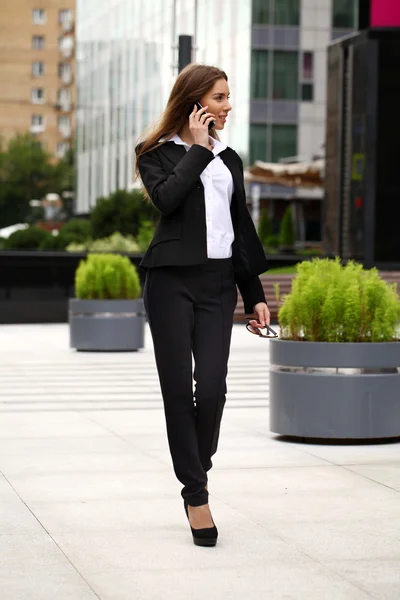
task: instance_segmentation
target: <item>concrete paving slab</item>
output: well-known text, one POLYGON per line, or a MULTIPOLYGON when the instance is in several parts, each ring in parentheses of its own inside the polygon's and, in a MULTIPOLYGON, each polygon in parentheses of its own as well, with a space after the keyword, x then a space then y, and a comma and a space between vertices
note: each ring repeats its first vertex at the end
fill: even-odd
POLYGON ((8 476, 30 476, 52 474, 72 473, 84 475, 92 473, 115 473, 124 472, 128 473, 144 471, 158 471, 168 469, 165 465, 158 460, 129 446, 125 446, 125 453, 119 452, 109 454, 105 453, 55 453, 26 455, 22 454, 14 455, 7 455, 0 457, 0 469, 8 476))
POLYGON ((386 559, 396 561, 400 560, 400 518, 392 516, 388 514, 387 518, 367 519, 359 518, 355 512, 352 519, 336 520, 331 521, 328 513, 325 522, 297 522, 284 523, 280 521, 269 524, 269 530, 278 534, 286 541, 316 560, 325 564, 333 560, 360 560, 365 559, 381 561, 386 559))
POLYGON ((370 595, 360 589, 357 585, 347 582, 328 569, 314 563, 270 563, 267 559, 263 566, 245 566, 221 567, 218 563, 218 557, 214 554, 214 566, 206 568, 202 567, 183 569, 123 570, 121 569, 87 574, 88 579, 103 600, 132 600, 132 598, 142 598, 148 600, 160 600, 160 589, 164 600, 203 600, 207 598, 211 600, 218 600, 222 598, 239 598, 248 600, 273 599, 297 600, 301 599, 314 600, 328 599, 341 600, 370 600, 370 595))
POLYGON ((396 598, 400 598, 400 559, 394 560, 387 559, 383 560, 346 560, 328 561, 325 565, 340 576, 344 576, 347 580, 352 582, 361 586, 372 595, 380 600, 392 600, 396 598))
POLYGON ((156 495, 160 497, 177 496, 177 484, 173 473, 165 470, 151 472, 83 473, 48 473, 37 475, 9 476, 9 480, 20 496, 27 502, 58 502, 63 500, 70 501, 85 501, 99 499, 113 499, 138 498, 144 501, 156 495))
MULTIPOLYGON (((228 385, 229 391, 222 425, 219 449, 209 476, 210 504, 221 536, 216 549, 194 547, 180 495, 181 485, 174 476, 166 438, 165 423, 149 333, 146 327, 146 349, 137 353, 78 353, 68 348, 68 325, 30 326, 0 326, 0 388, 8 392, 0 397, 0 467, 15 489, 0 476, 0 531, 5 539, 14 539, 8 564, 0 561, 0 600, 84 600, 95 597, 101 600, 238 599, 349 600, 369 598, 399 600, 400 523, 398 473, 400 444, 357 446, 352 445, 306 444, 284 440, 269 431, 268 394, 269 344, 250 336, 242 326, 234 326, 228 385)), ((0 544, 0 557, 8 550, 4 540, 0 544)))
POLYGON ((373 480, 400 492, 400 459, 396 462, 390 462, 390 464, 356 465, 351 465, 347 467, 350 470, 369 479, 373 480))
POLYGON ((1 600, 55 600, 92 600, 98 597, 88 584, 50 537, 42 530, 38 533, 16 533, 8 535, 0 534, 0 554, 1 558, 0 577, 1 600))

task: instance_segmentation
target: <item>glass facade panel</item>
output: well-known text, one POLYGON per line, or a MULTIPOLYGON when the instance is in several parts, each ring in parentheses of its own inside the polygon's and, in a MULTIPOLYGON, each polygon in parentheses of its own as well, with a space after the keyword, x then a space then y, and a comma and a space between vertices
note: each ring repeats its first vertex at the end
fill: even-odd
POLYGON ((299 94, 298 89, 298 53, 296 52, 274 51, 273 76, 273 99, 297 99, 299 94))
MULTIPOLYGON (((225 131, 220 134, 221 140, 233 147, 247 164, 249 147, 249 121, 251 22, 252 0, 240 0, 234 3, 230 0, 176 0, 112 0, 77 0, 77 95, 77 163, 78 167, 77 212, 88 212, 99 196, 111 193, 118 186, 128 188, 134 183, 134 150, 139 138, 143 139, 158 120, 165 107, 177 73, 178 52, 176 48, 180 33, 195 36, 193 62, 220 66, 227 74, 233 108, 225 131)), ((61 81, 69 75, 60 68, 61 81)))
POLYGON ((340 29, 341 28, 349 28, 354 29, 356 28, 357 6, 357 0, 333 0, 333 4, 332 27, 340 29))
POLYGON ((251 99, 268 98, 268 66, 269 52, 266 50, 252 50, 251 61, 251 99))
POLYGON ((274 24, 282 26, 288 25, 289 26, 299 26, 300 20, 300 0, 275 0, 274 9, 274 24))
POLYGON ((314 90, 313 89, 313 84, 302 84, 302 95, 301 97, 302 101, 306 101, 311 102, 313 101, 314 90))
POLYGON ((305 52, 304 51, 303 56, 302 77, 303 81, 311 81, 313 80, 313 76, 314 66, 313 67, 314 60, 314 56, 313 52, 305 52))
POLYGON ((271 16, 270 4, 270 0, 253 0, 252 5, 252 24, 269 24, 271 16))
POLYGON ((283 158, 292 157, 297 155, 297 125, 272 125, 271 130, 271 158, 272 162, 277 162, 283 158))
POLYGON ((253 164, 256 160, 267 161, 267 124, 250 124, 250 164, 253 164))

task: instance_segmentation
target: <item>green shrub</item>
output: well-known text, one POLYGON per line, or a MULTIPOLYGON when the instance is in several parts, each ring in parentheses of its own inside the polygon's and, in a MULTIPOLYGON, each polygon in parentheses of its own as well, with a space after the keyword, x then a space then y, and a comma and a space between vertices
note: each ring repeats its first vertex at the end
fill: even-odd
POLYGON ((50 239, 53 237, 51 233, 35 226, 33 226, 26 229, 17 231, 11 234, 5 241, 4 248, 10 250, 38 250, 45 241, 50 239))
POLYGON ((282 247, 292 247, 295 242, 295 233, 292 213, 292 209, 289 205, 284 214, 283 218, 281 222, 279 236, 279 245, 282 247))
POLYGON ((141 252, 146 252, 147 249, 154 236, 155 232, 155 225, 150 221, 142 221, 136 240, 138 245, 141 252))
POLYGON ((291 293, 284 298, 283 304, 279 311, 282 338, 294 340, 334 342, 383 342, 397 340, 399 331, 400 307, 396 284, 391 285, 381 279, 376 269, 364 270, 361 265, 351 261, 345 266, 340 265, 340 260, 322 259, 317 258, 310 261, 305 261, 297 264, 297 275, 293 282, 291 293))
POLYGON ((140 297, 141 289, 139 277, 135 266, 130 262, 129 258, 116 254, 91 254, 86 259, 81 260, 75 274, 75 293, 77 298, 82 299, 135 299, 140 297))
POLYGON ((270 248, 278 248, 279 246, 279 237, 275 235, 269 235, 265 240, 264 246, 270 248))
POLYGON ((115 232, 110 237, 101 239, 91 240, 81 243, 71 242, 66 248, 67 251, 72 252, 82 252, 86 251, 91 252, 115 252, 136 253, 140 251, 138 244, 132 236, 122 236, 119 232, 115 232))
POLYGON ((148 201, 140 190, 133 190, 129 192, 124 190, 118 190, 108 197, 103 197, 98 199, 96 205, 91 211, 90 220, 94 240, 95 239, 108 237, 117 231, 124 235, 130 235, 137 236, 142 220, 149 220, 154 221, 158 216, 157 211, 151 202, 148 201))
POLYGON ((0 237, 0 250, 5 248, 5 246, 6 238, 4 238, 0 237))
POLYGON ((305 249, 298 250, 297 249, 296 254, 303 256, 321 256, 322 252, 323 251, 319 248, 303 248, 305 249))
POLYGON ((271 236, 273 231, 272 228, 272 223, 268 215, 266 207, 261 210, 261 212, 258 227, 258 235, 261 242, 263 246, 267 246, 266 240, 271 236))
POLYGON ((60 230, 59 234, 45 239, 40 246, 40 250, 49 251, 64 251, 70 243, 75 243, 76 237, 74 233, 64 233, 60 230))
POLYGON ((76 219, 72 219, 63 225, 60 230, 59 235, 63 235, 65 239, 68 237, 72 243, 74 241, 80 243, 84 242, 92 237, 92 230, 91 225, 89 220, 74 218, 76 219))

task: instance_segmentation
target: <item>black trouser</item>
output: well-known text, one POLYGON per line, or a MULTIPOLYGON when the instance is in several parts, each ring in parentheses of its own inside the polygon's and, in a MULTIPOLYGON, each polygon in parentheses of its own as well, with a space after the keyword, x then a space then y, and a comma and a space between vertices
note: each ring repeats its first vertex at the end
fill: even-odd
POLYGON ((182 496, 192 507, 208 503, 207 480, 207 472, 212 466, 211 457, 217 449, 221 418, 225 402, 227 369, 234 312, 237 301, 237 294, 231 259, 209 259, 206 264, 187 267, 160 267, 147 270, 144 299, 154 345, 155 355, 164 404, 168 440, 175 473, 179 481, 183 484, 182 496), (193 394, 192 353, 195 362, 194 377, 196 390, 193 394))

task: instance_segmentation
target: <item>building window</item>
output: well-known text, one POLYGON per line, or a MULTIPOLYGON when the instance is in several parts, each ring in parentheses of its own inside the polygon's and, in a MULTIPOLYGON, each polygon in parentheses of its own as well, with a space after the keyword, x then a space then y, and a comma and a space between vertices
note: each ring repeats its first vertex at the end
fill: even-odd
POLYGON ((292 26, 299 26, 300 20, 300 0, 275 0, 274 9, 274 25, 285 26, 287 25, 292 26))
POLYGON ((308 102, 312 102, 313 100, 313 84, 304 83, 301 87, 301 97, 302 101, 308 102))
POLYGON ((70 120, 69 116, 68 116, 63 115, 58 117, 58 127, 60 131, 63 135, 65 137, 69 137, 71 133, 71 129, 70 120))
POLYGON ((256 160, 267 161, 267 124, 250 124, 250 164, 254 164, 256 160))
POLYGON ((32 75, 36 77, 43 76, 45 71, 44 63, 41 61, 34 61, 32 64, 32 75))
POLYGON ((307 102, 313 102, 314 88, 313 84, 314 74, 314 56, 313 52, 304 52, 302 58, 302 70, 300 84, 301 82, 301 100, 307 102))
POLYGON ((273 99, 298 99, 298 53, 296 52, 274 51, 273 78, 273 99))
POLYGON ((60 10, 59 11, 59 24, 68 23, 72 21, 72 10, 70 9, 62 9, 60 10))
POLYGON ((333 0, 333 4, 332 27, 340 29, 344 28, 355 29, 356 27, 357 0, 333 0))
POLYGON ((272 125, 271 130, 271 158, 272 162, 277 162, 281 159, 296 156, 297 154, 297 125, 272 125))
POLYGON ((36 35, 32 37, 32 49, 36 50, 40 50, 44 49, 45 41, 45 40, 44 36, 43 36, 36 35))
POLYGON ((39 104, 44 102, 44 89, 42 88, 36 88, 32 90, 31 98, 32 102, 32 103, 39 104))
POLYGON ((266 50, 252 50, 251 63, 251 99, 268 98, 268 58, 269 52, 266 50))
POLYGON ((58 68, 58 74, 59 76, 65 84, 71 83, 72 79, 72 74, 71 65, 68 63, 59 63, 58 68))
POLYGON ((60 104, 64 111, 65 110, 70 110, 71 98, 71 92, 69 88, 61 88, 58 92, 58 104, 60 104))
POLYGON ((305 81, 312 81, 313 79, 314 63, 314 57, 313 52, 304 52, 303 55, 302 76, 302 80, 305 81))
POLYGON ((252 7, 252 24, 266 24, 280 26, 299 26, 300 22, 300 0, 253 0, 252 7))
POLYGON ((34 132, 39 132, 44 130, 44 119, 43 115, 41 115, 35 114, 31 116, 31 131, 34 132))
POLYGON ((58 158, 64 158, 68 151, 69 151, 70 147, 69 143, 65 142, 61 142, 57 144, 57 148, 56 153, 58 158))
POLYGON ((46 23, 46 13, 45 9, 33 9, 32 14, 33 23, 37 25, 41 25, 46 23))
POLYGON ((270 0, 253 0, 252 5, 252 24, 268 24, 270 17, 270 0))
POLYGON ((73 50, 73 45, 74 45, 72 36, 63 36, 59 38, 59 50, 63 52, 64 56, 67 58, 72 56, 73 50))

